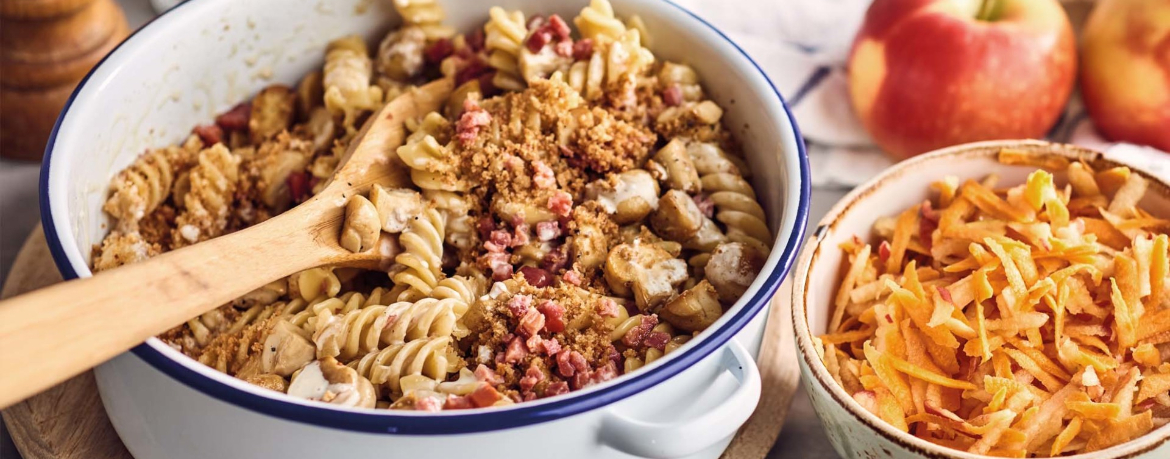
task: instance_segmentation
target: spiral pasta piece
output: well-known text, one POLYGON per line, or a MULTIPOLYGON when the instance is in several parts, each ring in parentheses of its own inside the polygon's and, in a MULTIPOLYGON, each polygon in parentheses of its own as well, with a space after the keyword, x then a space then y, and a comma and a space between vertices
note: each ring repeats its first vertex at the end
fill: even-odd
POLYGON ((118 174, 112 182, 113 192, 102 208, 122 224, 139 221, 159 206, 169 195, 174 179, 173 168, 165 149, 161 150, 150 150, 134 161, 129 167, 118 174))
POLYGON ((347 312, 339 317, 328 309, 323 309, 316 318, 315 330, 312 341, 317 345, 317 358, 334 357, 344 362, 379 349, 380 336, 385 322, 387 306, 371 305, 347 312))
POLYGON ((589 60, 575 62, 570 67, 566 78, 569 85, 586 99, 592 101, 600 98, 605 92, 606 86, 627 79, 632 86, 637 84, 636 78, 645 72, 654 61, 653 54, 643 47, 636 31, 623 31, 614 37, 614 40, 597 45, 589 60))
POLYGON ((190 190, 184 195, 184 211, 177 216, 173 245, 179 247, 209 239, 221 235, 227 226, 227 219, 233 203, 235 191, 238 185, 241 159, 232 153, 222 144, 217 144, 200 152, 196 164, 189 173, 190 190))
POLYGON ((275 316, 281 304, 274 305, 258 305, 239 312, 234 318, 229 319, 225 313, 226 307, 210 311, 188 321, 187 325, 191 329, 193 337, 203 351, 199 355, 198 360, 202 363, 225 373, 234 372, 249 359, 253 344, 262 340, 262 332, 266 327, 262 323, 275 316))
POLYGON ((432 208, 426 210, 412 221, 408 229, 401 234, 399 239, 403 252, 395 257, 395 266, 390 273, 394 284, 407 285, 412 289, 425 295, 430 293, 441 278, 441 261, 445 231, 445 219, 438 210, 432 208))
POLYGON ((726 227, 726 235, 732 241, 746 243, 766 254, 769 250, 771 235, 766 223, 766 216, 762 207, 758 202, 754 190, 741 174, 741 168, 734 160, 715 145, 708 143, 692 143, 688 149, 700 177, 701 187, 715 205, 716 210, 715 218, 726 227))
POLYGON ((325 89, 324 100, 326 108, 335 115, 344 115, 343 124, 351 132, 355 131, 355 125, 360 114, 377 108, 382 102, 382 88, 370 84, 373 72, 372 65, 366 44, 360 36, 352 35, 329 42, 324 67, 323 85, 325 89))
POLYGON ((616 17, 611 4, 608 0, 591 0, 590 4, 581 10, 578 15, 573 21, 583 37, 593 40, 597 43, 615 40, 627 30, 626 25, 616 17))
POLYGON ((442 38, 449 38, 456 33, 453 29, 442 24, 446 17, 445 12, 437 0, 394 0, 393 5, 405 24, 418 26, 425 32, 429 40, 434 40, 442 38))
POLYGON ((524 13, 518 10, 509 12, 497 6, 489 9, 489 21, 484 25, 485 39, 485 48, 488 54, 488 64, 497 71, 492 81, 495 86, 501 89, 514 91, 523 90, 527 85, 521 76, 518 62, 527 32, 526 21, 524 13))
POLYGON ((414 302, 398 302, 386 307, 382 316, 381 341, 385 344, 397 344, 424 338, 432 338, 452 336, 456 330, 457 309, 462 309, 459 315, 466 310, 466 304, 454 299, 424 298, 414 302))
POLYGON ((424 191, 430 190, 451 192, 464 190, 452 172, 452 166, 444 160, 451 152, 445 141, 449 136, 450 124, 442 115, 432 111, 414 125, 408 124, 407 128, 413 132, 396 151, 399 157, 411 170, 411 178, 413 183, 424 191))
POLYGON ((455 371, 459 361, 452 358, 453 352, 450 348, 451 337, 438 337, 440 338, 421 339, 389 346, 376 352, 372 352, 348 365, 361 375, 366 377, 375 385, 385 388, 393 400, 403 395, 401 382, 404 377, 419 375, 437 381, 445 380, 447 375, 455 371))

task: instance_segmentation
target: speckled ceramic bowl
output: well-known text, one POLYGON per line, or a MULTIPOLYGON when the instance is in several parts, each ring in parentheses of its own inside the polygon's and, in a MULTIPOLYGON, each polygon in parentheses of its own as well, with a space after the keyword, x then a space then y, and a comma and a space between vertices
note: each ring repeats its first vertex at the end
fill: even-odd
MULTIPOLYGON (((863 408, 833 380, 815 350, 811 337, 824 333, 831 314, 832 299, 840 282, 840 268, 845 261, 838 245, 855 235, 862 237, 871 234, 871 226, 879 217, 894 215, 927 198, 929 184, 950 174, 965 179, 998 174, 1005 185, 1021 184, 1035 167, 1004 165, 996 160, 997 151, 1007 146, 1041 155, 1055 155, 1084 160, 1098 167, 1120 165, 1104 158, 1100 153, 1073 146, 1037 141, 994 141, 968 144, 943 149, 902 162, 847 195, 826 215, 812 234, 800 259, 794 280, 793 299, 794 325, 804 385, 834 448, 843 458, 953 458, 972 459, 988 457, 942 447, 895 429, 863 408)), ((1170 424, 1137 439, 1104 450, 1069 457, 1083 459, 1170 458, 1170 424)), ((1139 170, 1150 182, 1149 191, 1140 205, 1161 217, 1170 217, 1170 186, 1139 170)), ((1063 173, 1056 173, 1056 178, 1063 183, 1063 173)))

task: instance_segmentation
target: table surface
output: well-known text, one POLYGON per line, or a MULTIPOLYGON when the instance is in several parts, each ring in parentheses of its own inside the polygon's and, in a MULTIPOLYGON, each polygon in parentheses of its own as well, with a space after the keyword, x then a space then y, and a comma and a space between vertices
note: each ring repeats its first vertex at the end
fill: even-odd
MULTIPOLYGON (((37 189, 39 164, 0 160, 0 285, 5 280, 18 251, 26 237, 39 221, 39 213, 37 189)), ((808 459, 833 458, 837 457, 821 427, 820 423, 802 386, 795 396, 781 435, 769 454, 769 459, 803 458, 808 459)), ((833 204, 843 197, 847 190, 819 189, 813 191, 810 215, 810 228, 826 213, 833 204)), ((147 0, 118 0, 125 10, 131 26, 136 28, 154 16, 147 0)), ((0 459, 20 458, 8 435, 6 427, 0 426, 0 459)))

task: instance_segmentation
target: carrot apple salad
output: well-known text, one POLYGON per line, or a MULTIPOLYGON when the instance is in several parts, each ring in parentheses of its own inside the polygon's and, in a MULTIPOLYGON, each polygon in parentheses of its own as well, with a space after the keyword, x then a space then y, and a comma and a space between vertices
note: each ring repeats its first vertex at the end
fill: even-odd
POLYGON ((819 337, 823 362, 831 375, 860 405, 895 428, 940 445, 979 454, 1014 457, 1062 456, 1099 450, 1134 439, 1170 421, 1170 242, 1170 221, 1153 215, 1139 205, 1150 184, 1141 175, 1123 167, 1101 169, 1055 156, 1042 158, 1006 149, 999 154, 1000 162, 1038 166, 1021 186, 1001 186, 996 176, 962 182, 953 176, 932 184, 932 198, 874 224, 876 245, 855 237, 840 246, 849 255, 826 334, 819 337))

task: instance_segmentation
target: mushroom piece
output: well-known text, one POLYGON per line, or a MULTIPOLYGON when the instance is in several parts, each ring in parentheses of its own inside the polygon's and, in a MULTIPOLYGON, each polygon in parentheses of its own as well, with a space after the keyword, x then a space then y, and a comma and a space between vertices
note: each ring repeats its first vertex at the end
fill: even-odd
POLYGON ((285 320, 279 320, 270 330, 264 342, 260 360, 261 370, 265 373, 287 377, 313 360, 316 355, 316 348, 310 340, 307 332, 285 320))
POLYGON ((732 303, 743 295, 761 270, 766 260, 765 254, 752 246, 744 243, 735 242, 721 244, 713 251, 705 269, 706 277, 715 288, 721 301, 726 304, 732 303))
POLYGON ((614 292, 622 296, 628 296, 632 294, 639 309, 643 311, 648 311, 675 294, 675 287, 687 279, 686 263, 682 260, 672 257, 670 253, 655 244, 643 244, 636 242, 617 245, 608 255, 604 271, 604 276, 608 284, 614 292))
POLYGON ((341 364, 331 356, 306 365, 294 378, 288 388, 288 395, 301 398, 320 401, 341 406, 371 408, 375 407, 377 396, 374 386, 367 378, 361 376, 353 369, 341 364))
POLYGON ((613 216, 614 221, 620 225, 630 224, 642 220, 658 207, 659 186, 649 172, 641 169, 635 169, 611 176, 606 180, 600 180, 589 184, 586 188, 586 195, 588 199, 596 200, 609 213, 613 216))
POLYGON ((401 233, 407 229, 412 218, 420 214, 423 209, 423 201, 421 195, 416 191, 404 188, 387 189, 375 183, 370 192, 370 201, 373 203, 381 223, 381 230, 390 233, 401 233))
POLYGON ((694 163, 688 153, 683 140, 676 138, 660 149, 653 159, 657 164, 661 165, 666 174, 664 180, 669 189, 678 190, 690 194, 701 192, 700 179, 694 163))
POLYGON ((368 199, 360 195, 353 195, 349 200, 346 207, 339 243, 344 248, 355 253, 363 252, 373 247, 380 236, 382 223, 375 207, 368 199))
POLYGON ((684 192, 679 190, 669 190, 660 198, 658 209, 650 216, 650 222, 658 234, 668 239, 679 242, 690 240, 698 233, 704 222, 704 216, 692 198, 684 192))
POLYGON ((421 72, 425 64, 424 53, 426 42, 426 34, 423 28, 412 26, 402 28, 387 35, 379 46, 375 60, 375 65, 379 74, 398 81, 407 81, 416 76, 421 72))
POLYGON ((703 280, 688 290, 666 302, 657 312, 659 317, 679 329, 690 332, 696 332, 704 330, 718 319, 723 312, 716 290, 708 280, 703 280))

